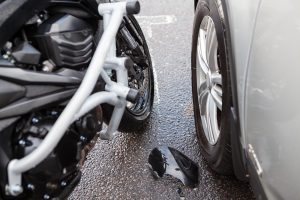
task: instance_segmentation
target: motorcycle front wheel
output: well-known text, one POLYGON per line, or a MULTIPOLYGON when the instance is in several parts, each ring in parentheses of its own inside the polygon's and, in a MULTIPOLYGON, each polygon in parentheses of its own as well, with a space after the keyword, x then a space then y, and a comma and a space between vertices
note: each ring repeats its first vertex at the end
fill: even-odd
MULTIPOLYGON (((122 25, 128 30, 126 33, 130 33, 130 37, 135 40, 135 43, 139 45, 139 48, 135 49, 128 43, 128 36, 126 40, 126 34, 122 33, 121 28, 117 36, 117 55, 121 57, 127 56, 132 60, 134 64, 133 68, 128 70, 129 79, 128 80, 130 89, 131 88, 137 89, 139 92, 139 97, 135 103, 128 103, 125 110, 124 114, 119 127, 119 131, 126 132, 134 132, 142 130, 145 126, 150 116, 152 110, 154 98, 154 79, 151 58, 147 43, 141 28, 138 23, 134 16, 128 16, 124 17, 124 21, 122 25)), ((105 123, 109 123, 114 107, 107 104, 102 105, 104 116, 105 123)))

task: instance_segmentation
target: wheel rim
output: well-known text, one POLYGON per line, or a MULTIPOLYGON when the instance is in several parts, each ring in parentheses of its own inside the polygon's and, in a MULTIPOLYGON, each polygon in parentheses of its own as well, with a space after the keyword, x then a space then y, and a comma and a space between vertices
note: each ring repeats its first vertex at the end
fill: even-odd
POLYGON ((136 115, 142 115, 147 109, 148 104, 150 100, 150 89, 151 91, 149 80, 151 78, 150 75, 150 65, 149 67, 142 71, 143 76, 144 77, 139 80, 130 80, 129 83, 130 88, 138 89, 140 94, 138 100, 134 103, 127 102, 127 109, 132 113, 136 115))
POLYGON ((199 106, 201 121, 204 131, 206 138, 211 145, 215 145, 217 143, 220 133, 220 122, 222 107, 222 76, 219 68, 218 49, 218 43, 215 26, 213 21, 211 17, 205 16, 201 23, 198 37, 197 52, 196 72, 197 76, 197 91, 199 106))
POLYGON ((142 32, 138 27, 139 25, 134 22, 129 16, 124 18, 125 25, 127 29, 132 31, 133 36, 136 40, 142 49, 144 56, 140 57, 135 54, 122 39, 117 41, 119 48, 119 56, 126 56, 131 58, 134 63, 133 70, 137 75, 137 77, 132 77, 129 69, 129 78, 128 82, 130 88, 133 88, 139 91, 139 96, 136 102, 132 103, 128 102, 126 107, 128 112, 129 111, 132 115, 137 116, 142 116, 148 111, 151 104, 151 98, 152 92, 151 87, 152 79, 151 72, 152 74, 151 67, 151 59, 146 42, 142 32))

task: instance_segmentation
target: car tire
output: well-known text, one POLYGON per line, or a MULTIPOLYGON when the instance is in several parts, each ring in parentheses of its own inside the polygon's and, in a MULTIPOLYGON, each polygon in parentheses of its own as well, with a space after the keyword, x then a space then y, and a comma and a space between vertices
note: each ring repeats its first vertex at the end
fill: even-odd
POLYGON ((191 56, 192 70, 192 87, 195 123, 197 136, 201 151, 211 168, 218 173, 225 175, 233 175, 233 170, 230 136, 231 131, 230 122, 230 111, 232 104, 229 63, 229 48, 227 44, 226 28, 224 22, 224 16, 221 0, 200 0, 196 8, 194 22, 192 44, 192 52, 191 56), (212 46, 209 39, 214 37, 217 41, 217 50, 211 50, 212 46), (215 83, 212 77, 214 73, 221 75, 221 83, 215 83), (205 72, 201 66, 205 66, 212 71, 217 68, 216 72, 205 72), (215 88, 221 88, 220 96, 214 94, 215 88), (215 30, 214 36, 209 36, 209 34, 213 35, 210 30, 213 25, 215 30), (217 102, 217 112, 215 109, 212 102, 217 102), (216 52, 216 58, 209 53, 216 52), (221 101, 216 101, 221 95, 221 101), (204 95, 207 100, 204 102, 204 95), (209 66, 212 62, 213 67, 209 66), (210 49, 207 51, 208 45, 210 49), (207 87, 209 89, 202 90, 207 87), (207 65, 203 64, 204 61, 207 65), (205 60, 203 58, 205 54, 205 60), (203 75, 201 74, 203 70, 203 75))

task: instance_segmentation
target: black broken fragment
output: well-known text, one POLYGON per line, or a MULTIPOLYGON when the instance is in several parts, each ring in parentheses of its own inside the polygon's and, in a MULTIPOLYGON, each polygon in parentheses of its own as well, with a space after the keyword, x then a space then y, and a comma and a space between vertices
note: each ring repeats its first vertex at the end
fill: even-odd
POLYGON ((182 153, 175 149, 170 147, 157 147, 152 150, 149 156, 148 161, 153 172, 153 174, 161 178, 165 175, 170 175, 178 179, 185 185, 194 188, 198 183, 198 165, 182 153))

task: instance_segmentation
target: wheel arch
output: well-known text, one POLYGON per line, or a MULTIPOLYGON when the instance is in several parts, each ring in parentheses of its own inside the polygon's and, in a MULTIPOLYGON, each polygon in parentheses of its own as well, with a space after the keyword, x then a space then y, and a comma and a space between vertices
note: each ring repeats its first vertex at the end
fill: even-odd
MULTIPOLYGON (((246 153, 243 147, 241 139, 241 133, 242 135, 241 129, 239 111, 238 97, 237 80, 237 76, 234 53, 232 47, 232 40, 230 28, 230 23, 228 14, 227 4, 227 0, 218 0, 222 3, 222 7, 224 15, 224 26, 226 27, 225 36, 226 40, 227 52, 229 53, 228 58, 229 70, 229 74, 231 85, 231 91, 232 105, 230 115, 230 124, 232 132, 231 133, 232 158, 234 172, 235 176, 240 180, 244 181, 248 181, 247 174, 248 174, 247 169, 247 162, 246 153)), ((198 2, 200 0, 194 0, 198 2)))

